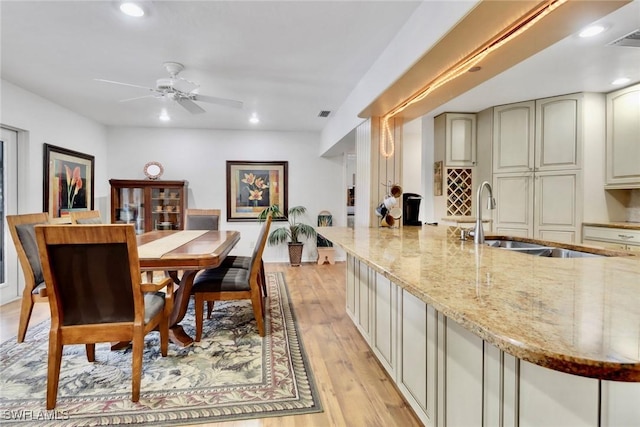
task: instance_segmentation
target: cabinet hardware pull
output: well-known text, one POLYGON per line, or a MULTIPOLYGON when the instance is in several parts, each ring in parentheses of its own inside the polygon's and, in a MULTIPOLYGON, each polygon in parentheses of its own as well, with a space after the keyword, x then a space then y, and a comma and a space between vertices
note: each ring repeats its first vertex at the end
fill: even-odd
POLYGON ((617 236, 623 239, 631 239, 635 237, 632 235, 617 234, 619 235, 617 236))

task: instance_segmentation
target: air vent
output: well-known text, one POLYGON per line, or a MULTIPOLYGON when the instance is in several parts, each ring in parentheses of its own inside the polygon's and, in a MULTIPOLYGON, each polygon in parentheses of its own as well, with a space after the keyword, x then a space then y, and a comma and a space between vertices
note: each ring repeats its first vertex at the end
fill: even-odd
POLYGON ((640 30, 636 30, 608 44, 610 45, 619 46, 640 47, 640 30))
POLYGON ((321 110, 318 115, 318 117, 322 117, 325 118, 329 116, 331 112, 332 111, 325 110, 321 110))

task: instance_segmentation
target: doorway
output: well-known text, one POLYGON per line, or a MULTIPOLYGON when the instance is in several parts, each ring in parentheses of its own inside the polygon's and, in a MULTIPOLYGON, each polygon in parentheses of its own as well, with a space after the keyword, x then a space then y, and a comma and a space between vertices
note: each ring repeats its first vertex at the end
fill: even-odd
POLYGON ((2 127, 0 135, 0 218, 2 225, 0 232, 1 239, 0 256, 0 305, 19 297, 19 272, 17 256, 14 245, 6 225, 6 215, 17 214, 17 163, 18 131, 2 127))

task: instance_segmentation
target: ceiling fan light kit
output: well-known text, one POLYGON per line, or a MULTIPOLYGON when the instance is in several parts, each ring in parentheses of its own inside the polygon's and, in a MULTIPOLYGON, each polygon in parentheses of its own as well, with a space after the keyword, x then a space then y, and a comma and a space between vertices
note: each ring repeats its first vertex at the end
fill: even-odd
POLYGON ((132 17, 141 17, 145 14, 143 8, 138 5, 134 3, 130 2, 124 2, 120 4, 120 10, 125 14, 132 17))
POLYGON ((160 99, 168 99, 175 102, 192 114, 201 114, 207 112, 195 101, 215 104, 235 108, 243 108, 243 104, 241 101, 204 95, 194 92, 201 86, 177 75, 185 68, 183 64, 176 62, 166 62, 162 64, 170 77, 157 79, 155 88, 147 87, 134 84, 102 79, 94 79, 106 83, 115 84, 143 89, 153 93, 149 95, 137 97, 122 100, 119 102, 126 102, 149 97, 160 99))

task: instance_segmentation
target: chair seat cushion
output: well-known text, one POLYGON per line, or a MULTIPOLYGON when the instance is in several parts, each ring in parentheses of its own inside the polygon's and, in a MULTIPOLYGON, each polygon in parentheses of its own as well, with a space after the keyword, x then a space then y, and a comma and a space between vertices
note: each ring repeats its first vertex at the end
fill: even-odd
POLYGON ((32 294, 39 294, 41 290, 45 289, 46 287, 46 286, 45 282, 42 282, 36 285, 32 291, 32 294))
POLYGON ((227 256, 223 261, 221 265, 222 268, 242 268, 240 269, 250 270, 252 258, 245 256, 227 256))
POLYGON ((154 293, 144 293, 144 308, 145 306, 144 321, 146 325, 150 320, 163 310, 165 302, 165 294, 160 292, 154 293))
POLYGON ((220 267, 213 269, 208 269, 199 274, 195 279, 193 284, 192 293, 205 292, 236 291, 250 291, 249 281, 250 273, 248 270, 239 268, 224 268, 220 267))

